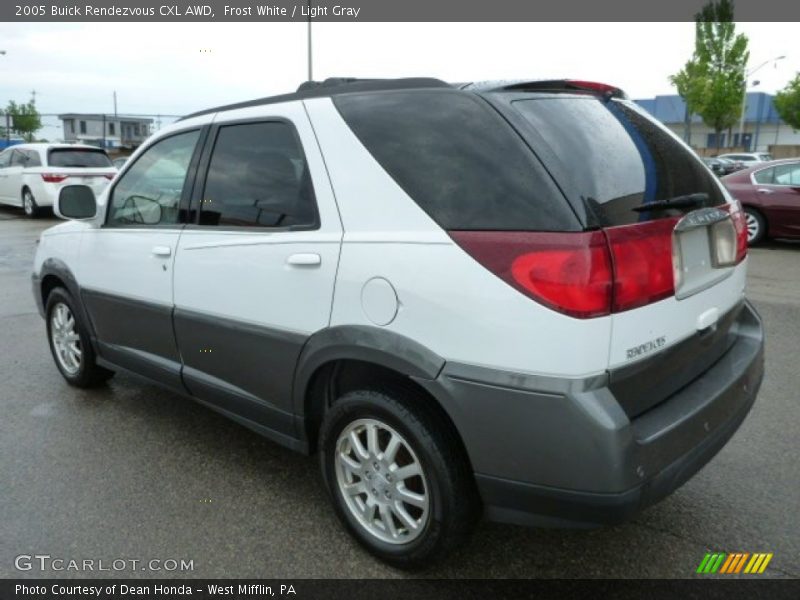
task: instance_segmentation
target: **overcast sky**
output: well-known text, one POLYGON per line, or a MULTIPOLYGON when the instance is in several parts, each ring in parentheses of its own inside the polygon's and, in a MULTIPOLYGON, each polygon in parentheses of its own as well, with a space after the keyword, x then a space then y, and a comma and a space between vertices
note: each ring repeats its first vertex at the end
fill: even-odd
MULTIPOLYGON (((216 105, 291 91, 306 78, 306 23, 165 23, 19 24, 1 23, 0 28, 0 78, 0 105, 11 99, 26 101, 34 89, 40 112, 113 112, 112 92, 117 91, 119 113, 184 114, 216 105)), ((694 23, 514 23, 510 24, 454 23, 407 24, 401 23, 313 23, 314 79, 336 76, 379 77, 432 76, 451 81, 516 78, 566 77, 607 82, 623 87, 634 99, 674 93, 666 78, 680 68, 693 51, 694 23)), ((796 23, 742 23, 737 27, 750 37, 751 67, 782 54, 788 58, 763 68, 751 78, 761 80, 757 89, 775 93, 800 69, 800 40, 796 23)), ((59 136, 51 118, 40 135, 52 138, 59 136)))

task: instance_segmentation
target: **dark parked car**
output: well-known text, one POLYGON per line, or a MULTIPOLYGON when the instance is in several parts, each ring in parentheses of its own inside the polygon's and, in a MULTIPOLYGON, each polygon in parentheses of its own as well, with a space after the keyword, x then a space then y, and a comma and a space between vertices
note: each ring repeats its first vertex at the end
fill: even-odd
POLYGON ((715 157, 714 160, 718 161, 721 165, 724 170, 724 174, 729 174, 746 168, 746 166, 743 162, 730 159, 726 158, 715 157))
POLYGON ((748 243, 752 245, 762 241, 765 237, 800 238, 800 158, 758 163, 754 166, 725 177, 722 181, 731 194, 741 202, 745 210, 748 233, 748 243))
POLYGON ((714 174, 721 177, 727 174, 731 171, 726 170, 726 164, 721 160, 716 158, 708 157, 701 157, 701 159, 711 170, 714 174))

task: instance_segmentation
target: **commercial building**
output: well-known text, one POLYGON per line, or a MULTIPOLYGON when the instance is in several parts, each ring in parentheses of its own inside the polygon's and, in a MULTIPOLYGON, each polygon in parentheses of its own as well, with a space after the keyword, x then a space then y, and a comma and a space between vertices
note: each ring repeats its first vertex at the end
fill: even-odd
POLYGON ((739 139, 739 123, 735 124, 730 131, 721 132, 718 145, 715 132, 703 123, 699 115, 693 115, 687 128, 685 103, 679 95, 660 95, 650 99, 641 99, 635 101, 703 155, 717 148, 736 148, 748 151, 772 151, 776 156, 794 154, 796 149, 800 149, 800 131, 795 131, 779 117, 773 103, 774 96, 763 92, 749 92, 747 96, 743 135, 739 139))
POLYGON ((126 148, 131 149, 140 145, 151 133, 153 119, 147 118, 94 114, 67 113, 57 116, 63 122, 63 138, 65 142, 77 142, 109 148, 126 148))

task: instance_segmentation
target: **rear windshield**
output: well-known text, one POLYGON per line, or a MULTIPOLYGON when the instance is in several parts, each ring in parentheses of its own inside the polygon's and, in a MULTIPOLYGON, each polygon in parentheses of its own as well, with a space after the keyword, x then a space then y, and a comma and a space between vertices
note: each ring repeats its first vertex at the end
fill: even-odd
POLYGON ((110 160, 103 150, 65 148, 63 149, 51 149, 48 154, 49 167, 65 167, 100 168, 113 166, 110 160))
POLYGON ((426 90, 336 96, 334 103, 351 129, 382 167, 412 199, 445 230, 523 230, 562 231, 579 229, 579 223, 563 195, 520 137, 484 100, 470 93, 426 90))
POLYGON ((657 214, 636 212, 631 209, 644 203, 673 199, 682 196, 701 193, 707 194, 709 205, 724 204, 725 198, 716 179, 693 153, 633 103, 620 100, 603 101, 593 96, 550 96, 513 101, 512 105, 532 126, 551 148, 569 175, 571 186, 594 211, 605 226, 633 223, 657 214))

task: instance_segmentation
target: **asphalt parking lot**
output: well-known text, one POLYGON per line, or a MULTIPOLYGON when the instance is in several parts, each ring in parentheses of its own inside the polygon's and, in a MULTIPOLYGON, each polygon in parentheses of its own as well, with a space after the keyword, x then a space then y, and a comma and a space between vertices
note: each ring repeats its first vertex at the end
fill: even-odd
MULTIPOLYGON (((361 550, 340 527, 324 495, 315 459, 296 455, 194 403, 119 373, 107 387, 87 392, 67 387, 53 364, 30 290, 30 267, 38 234, 56 220, 29 221, 17 210, 0 208, 0 529, 0 577, 107 576, 115 573, 19 572, 13 564, 19 554, 45 554, 66 559, 193 560, 192 572, 122 571, 121 577, 163 576, 282 578, 319 577, 405 577, 404 573, 386 567, 361 550)), ((427 577, 692 577, 706 551, 773 552, 774 557, 763 577, 800 577, 800 305, 800 244, 774 242, 750 251, 749 293, 767 329, 767 372, 758 401, 738 433, 711 463, 675 494, 625 525, 589 531, 536 530, 482 523, 471 542, 443 564, 422 574, 427 577)))

